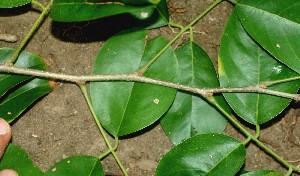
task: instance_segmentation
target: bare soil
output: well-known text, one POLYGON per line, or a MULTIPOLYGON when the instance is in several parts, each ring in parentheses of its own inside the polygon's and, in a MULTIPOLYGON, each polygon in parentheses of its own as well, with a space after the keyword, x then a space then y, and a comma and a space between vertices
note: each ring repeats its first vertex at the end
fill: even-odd
MULTIPOLYGON (((36 165, 45 171, 57 162, 64 158, 76 155, 92 155, 96 156, 107 150, 106 146, 99 132, 83 97, 78 87, 72 84, 61 82, 51 93, 44 97, 28 110, 17 120, 12 124, 13 134, 12 143, 16 144, 24 149, 30 156, 36 165)), ((78 75, 90 74, 97 52, 107 38, 117 32, 127 24, 121 18, 112 18, 82 23, 57 23, 48 18, 29 43, 26 50, 40 55, 50 64, 49 71, 78 75)), ((172 148, 172 144, 164 133, 158 122, 147 128, 120 140, 120 145, 117 152, 129 175, 136 176, 145 176, 152 175, 161 157, 172 148)), ((260 139, 280 155, 295 165, 300 164, 300 124, 298 120, 299 116, 299 104, 294 103, 271 122, 264 125, 260 139)), ((195 41, 212 57, 213 61, 217 66, 217 54, 222 33, 233 7, 229 2, 222 2, 199 22, 194 28, 195 34, 195 41)), ((0 42, 0 47, 16 47, 29 30, 40 13, 33 11, 27 6, 25 7, 8 10, 0 10, 0 31, 16 35, 20 39, 17 43, 0 42)), ((194 0, 169 0, 168 4, 170 8, 171 20, 184 25, 192 20, 213 1, 209 0, 204 1, 194 0)), ((283 167, 252 143, 247 148, 246 170, 270 169, 287 172, 283 167)), ((122 175, 113 158, 109 156, 102 161, 107 175, 122 175)), ((170 40, 175 32, 169 26, 150 31, 150 37, 161 35, 170 40)), ((229 124, 225 133, 242 140, 240 133, 229 124)), ((174 47, 190 39, 185 35, 177 41, 174 47)))

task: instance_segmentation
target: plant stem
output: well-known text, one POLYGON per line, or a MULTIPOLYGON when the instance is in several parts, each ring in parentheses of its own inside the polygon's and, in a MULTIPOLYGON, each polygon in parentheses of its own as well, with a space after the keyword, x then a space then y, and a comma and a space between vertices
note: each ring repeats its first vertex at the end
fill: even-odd
MULTIPOLYGON (((106 144, 109 149, 110 153, 112 153, 112 154, 120 168, 124 174, 125 176, 129 176, 128 175, 124 167, 120 161, 120 160, 114 150, 118 147, 117 146, 113 147, 112 146, 109 140, 106 135, 106 133, 99 120, 97 117, 97 116, 92 105, 89 97, 87 92, 86 85, 84 84, 79 83, 78 85, 79 85, 87 103, 95 121, 101 134, 102 134, 103 138, 104 139, 106 144)), ((118 140, 118 138, 115 138, 115 140, 118 140)), ((116 144, 118 144, 117 142, 116 144)), ((105 153, 107 153, 106 151, 105 153)))
POLYGON ((293 77, 279 80, 271 81, 267 81, 260 83, 263 85, 267 86, 268 87, 274 85, 283 83, 297 80, 300 80, 300 76, 295 76, 297 77, 293 77))
POLYGON ((285 160, 279 156, 269 148, 263 143, 257 139, 253 137, 252 140, 261 148, 267 153, 280 163, 286 167, 286 168, 296 170, 294 171, 300 172, 300 168, 298 168, 290 164, 285 160))
POLYGON ((137 70, 137 74, 138 73, 141 75, 143 75, 147 70, 161 55, 176 41, 185 31, 186 30, 182 29, 181 30, 172 40, 157 53, 149 62, 142 66, 137 70))
POLYGON ((188 29, 194 25, 195 24, 210 11, 221 2, 224 0, 217 0, 210 5, 197 17, 190 23, 185 27, 188 29))
POLYGON ((40 7, 42 11, 43 10, 46 8, 41 4, 41 3, 35 0, 31 0, 33 1, 31 3, 36 5, 40 7))
MULTIPOLYGON (((256 138, 258 132, 256 132, 256 136, 254 136, 248 131, 237 121, 228 113, 215 101, 214 97, 208 97, 207 100, 211 103, 227 117, 229 121, 241 131, 246 137, 251 139, 253 141, 261 148, 266 152, 280 163, 286 167, 286 168, 294 170, 298 172, 300 172, 300 168, 297 167, 290 164, 285 160, 279 156, 264 144, 256 138)), ((258 128, 257 125, 256 128, 258 128)), ((248 140, 249 139, 245 140, 248 141, 248 140)))
POLYGON ((190 42, 193 42, 194 40, 193 33, 193 29, 194 28, 190 27, 190 42))
POLYGON ((46 7, 45 7, 40 15, 28 33, 25 37, 21 42, 21 43, 16 50, 10 59, 7 60, 5 64, 9 66, 12 66, 13 64, 17 59, 20 53, 37 30, 40 26, 41 24, 48 14, 53 4, 53 0, 50 0, 50 1, 46 7))
POLYGON ((169 26, 178 28, 182 30, 182 29, 185 27, 180 24, 174 23, 170 21, 168 24, 169 26))
MULTIPOLYGON (((108 150, 103 153, 102 154, 98 156, 99 160, 100 160, 105 157, 112 152, 111 151, 109 148, 108 150)), ((113 151, 117 151, 116 150, 118 147, 118 141, 119 143, 118 137, 115 137, 115 142, 113 147, 113 151)))
POLYGON ((247 137, 247 139, 241 142, 245 147, 251 140, 251 137, 247 137))
POLYGON ((187 26, 183 27, 180 25, 170 22, 169 21, 169 25, 173 26, 178 27, 181 29, 179 33, 161 50, 146 64, 139 68, 137 72, 141 75, 143 75, 152 64, 169 48, 183 33, 188 30, 195 24, 204 16, 217 5, 223 0, 217 0, 209 6, 197 17, 190 23, 187 26))
POLYGON ((256 127, 256 131, 255 138, 258 139, 260 135, 260 125, 257 124, 256 127))
POLYGON ((47 72, 39 70, 29 69, 17 67, 12 67, 0 64, 0 72, 10 73, 24 75, 28 75, 38 77, 51 79, 55 80, 59 80, 76 83, 81 82, 87 82, 116 81, 139 82, 147 83, 157 85, 173 88, 197 94, 204 97, 210 96, 211 94, 224 93, 258 93, 272 95, 279 97, 289 98, 300 102, 300 94, 293 94, 262 88, 260 86, 261 84, 254 86, 243 87, 225 88, 219 87, 221 88, 203 88, 197 87, 171 82, 154 79, 138 75, 134 73, 124 74, 110 74, 88 75, 82 75, 78 76, 72 75, 62 74, 47 72))
POLYGON ((290 176, 292 174, 293 170, 292 168, 289 168, 288 172, 284 175, 286 176, 290 176))
POLYGON ((213 96, 210 97, 208 97, 207 100, 213 105, 228 118, 229 121, 236 127, 247 137, 253 138, 252 137, 254 136, 249 132, 237 121, 226 111, 219 105, 213 96))

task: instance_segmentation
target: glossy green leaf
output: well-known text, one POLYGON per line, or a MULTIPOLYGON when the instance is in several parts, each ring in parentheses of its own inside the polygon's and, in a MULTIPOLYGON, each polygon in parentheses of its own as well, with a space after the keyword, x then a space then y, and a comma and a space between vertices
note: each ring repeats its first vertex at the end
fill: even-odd
POLYGON ((235 175, 239 170, 243 164, 245 157, 246 151, 244 146, 240 142, 235 139, 225 135, 219 134, 204 134, 200 135, 194 136, 181 143, 173 148, 162 158, 157 167, 154 176, 202 176, 235 175))
POLYGON ((139 1, 135 0, 121 0, 119 1, 125 4, 132 5, 141 5, 154 4, 154 5, 158 4, 162 1, 165 1, 163 0, 137 0, 139 1))
MULTIPOLYGON (((93 106, 98 117, 103 126, 114 136, 122 136, 139 130, 153 123, 164 114, 172 103, 177 90, 164 87, 142 83, 124 82, 96 82, 91 84, 91 88, 90 93, 93 106)), ((135 71, 155 56, 161 48, 165 46, 168 42, 162 37, 158 37, 147 42, 147 47, 145 41, 147 30, 138 30, 136 31, 123 32, 109 39, 101 49, 97 57, 93 70, 93 74, 124 73, 130 73, 135 71)), ((147 71, 144 76, 167 81, 172 81, 176 74, 178 63, 173 50, 170 46, 147 71)))
POLYGON ((9 144, 0 162, 0 170, 7 169, 11 169, 15 170, 18 174, 20 176, 42 176, 45 174, 38 168, 37 168, 26 153, 25 151, 13 144, 9 144))
POLYGON ((168 24, 169 15, 166 0, 156 1, 158 0, 153 0, 145 1, 147 0, 139 1, 126 0, 122 1, 115 1, 93 0, 55 0, 50 15, 53 20, 63 22, 73 22, 93 20, 106 17, 125 13, 130 14, 137 19, 141 21, 142 24, 146 22, 147 23, 141 26, 149 27, 157 27, 168 24))
POLYGON ((279 60, 300 74, 300 41, 300 15, 299 11, 300 7, 300 0, 240 0, 236 8, 238 12, 239 19, 246 30, 259 44, 279 60))
POLYGON ((243 176, 284 176, 284 174, 276 171, 266 170, 260 170, 258 171, 248 172, 244 174, 240 175, 243 176))
MULTIPOLYGON (((248 35, 242 26, 237 16, 236 9, 232 14, 227 25, 222 37, 219 56, 219 71, 220 83, 222 87, 231 87, 254 86, 265 81, 279 80, 297 76, 298 74, 279 62, 275 59, 263 49, 254 41, 248 35)), ((277 115, 290 103, 291 99, 282 98, 269 95, 253 93, 225 93, 224 95, 229 104, 240 117, 252 124, 261 124, 268 121, 277 115)), ((293 81, 275 85, 268 87, 270 89, 283 92, 296 93, 299 87, 299 81, 293 81)))
MULTIPOLYGON (((164 130, 172 142, 176 145, 182 141, 198 134, 211 133, 222 133, 226 126, 226 120, 221 113, 205 100, 198 96, 179 91, 178 91, 175 99, 171 107, 162 119, 161 123, 164 130)), ((186 85, 207 88, 220 87, 215 69, 209 57, 197 44, 190 42, 181 47, 175 51, 180 67, 177 80, 178 82, 186 85)), ((215 96, 217 102, 225 109, 230 110, 222 95, 215 96)))
MULTIPOLYGON (((22 67, 27 68, 44 70, 47 66, 46 64, 40 56, 24 51, 19 55, 18 59, 15 64, 16 67, 22 67)), ((0 74, 0 99, 4 94, 4 93, 18 84, 28 79, 32 78, 32 76, 26 76, 10 74, 0 74)), ((0 64, 4 64, 6 60, 8 60, 12 55, 15 51, 15 49, 9 48, 0 48, 0 64)))
POLYGON ((0 8, 11 8, 21 6, 27 4, 31 2, 31 0, 1 0, 0 3, 0 8))
POLYGON ((24 85, 23 85, 14 91, 2 100, 0 104, 0 117, 5 119, 7 122, 11 122, 15 119, 26 109, 34 102, 38 99, 53 90, 52 89, 48 80, 41 79, 35 78, 29 82, 24 85))
POLYGON ((68 176, 72 175, 81 176, 104 176, 104 171, 100 161, 97 157, 91 156, 77 156, 68 158, 62 160, 57 163, 46 172, 46 175, 51 176, 68 176))

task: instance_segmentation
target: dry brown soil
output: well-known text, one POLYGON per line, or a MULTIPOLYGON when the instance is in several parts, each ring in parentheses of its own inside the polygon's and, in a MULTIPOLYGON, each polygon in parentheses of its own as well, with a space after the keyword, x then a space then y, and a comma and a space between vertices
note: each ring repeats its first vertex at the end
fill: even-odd
MULTIPOLYGON (((104 142, 97 128, 79 88, 75 85, 61 82, 51 93, 43 98, 27 111, 12 125, 13 133, 12 142, 23 148, 30 156, 36 165, 45 171, 55 163, 64 158, 76 155, 97 155, 107 150, 104 142)), ((119 18, 110 18, 108 19, 86 23, 73 23, 69 24, 55 23, 50 19, 46 20, 27 46, 26 50, 40 55, 50 63, 49 71, 78 75, 90 74, 96 54, 107 38, 120 30, 120 26, 125 26, 119 18)), ((120 140, 120 145, 117 152, 130 176, 141 175, 145 176, 152 175, 158 162, 163 155, 171 149, 172 145, 164 133, 158 122, 145 129, 120 140)), ((300 163, 300 129, 298 104, 293 103, 289 108, 271 122, 264 125, 260 139, 268 145, 282 157, 296 165, 300 163)), ((216 65, 217 55, 221 35, 233 7, 229 2, 223 2, 206 16, 194 27, 195 35, 195 40, 211 57, 216 65)), ((0 10, 0 31, 16 35, 20 40, 16 43, 0 42, 0 47, 16 47, 40 14, 27 6, 11 10, 0 10)), ((213 1, 209 0, 202 1, 196 0, 168 0, 172 21, 185 25, 193 19, 213 1)), ((251 170, 260 169, 286 170, 273 159, 251 143, 247 148, 247 156, 245 169, 251 170)), ((122 175, 113 158, 109 156, 102 161, 107 175, 122 175)), ((168 27, 150 31, 150 38, 162 34, 170 40, 174 35, 173 31, 168 27)), ((243 140, 243 137, 229 124, 225 133, 243 140)), ((175 45, 179 45, 183 42, 188 41, 188 35, 184 35, 175 45)))

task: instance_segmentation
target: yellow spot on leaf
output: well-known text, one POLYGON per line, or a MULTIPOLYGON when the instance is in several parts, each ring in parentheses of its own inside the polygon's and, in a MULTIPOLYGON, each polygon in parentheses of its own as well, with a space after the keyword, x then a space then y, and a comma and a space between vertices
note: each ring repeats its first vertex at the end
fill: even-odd
POLYGON ((152 103, 159 104, 160 100, 156 98, 152 101, 154 102, 152 103))
MULTIPOLYGON (((220 76, 225 76, 226 75, 224 70, 223 67, 222 63, 223 62, 218 62, 218 71, 220 76)), ((220 61, 220 57, 219 60, 220 61)))
POLYGON ((149 13, 147 12, 141 12, 140 16, 141 14, 141 17, 146 18, 148 17, 149 13))

